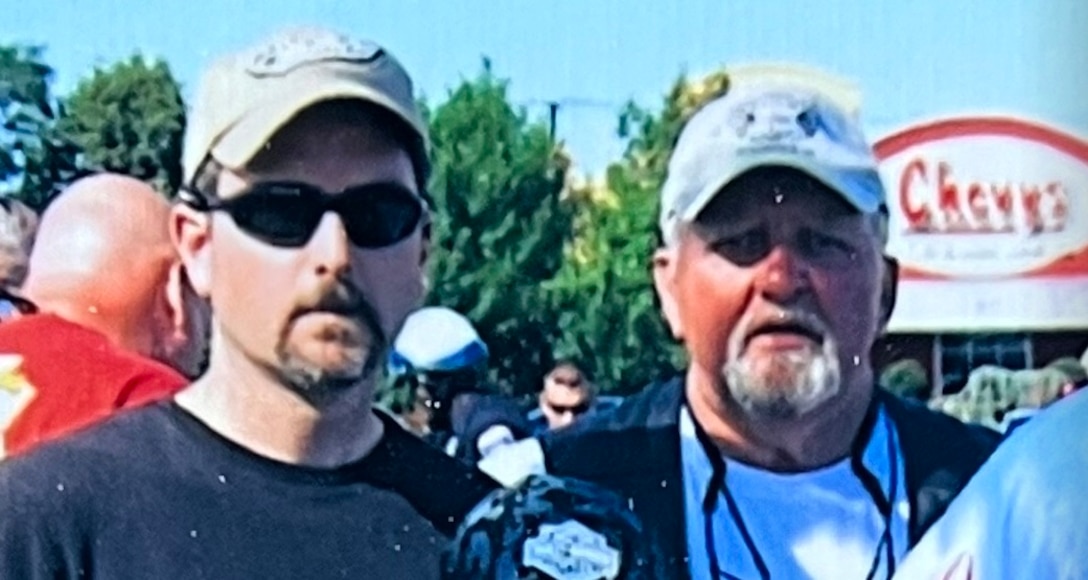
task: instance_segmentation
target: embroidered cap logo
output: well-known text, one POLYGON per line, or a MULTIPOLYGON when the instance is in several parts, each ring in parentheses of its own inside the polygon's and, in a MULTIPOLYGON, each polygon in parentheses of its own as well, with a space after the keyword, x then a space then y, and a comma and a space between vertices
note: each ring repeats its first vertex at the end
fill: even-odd
POLYGON ((246 71, 250 74, 257 77, 282 76, 300 67, 317 62, 336 61, 367 63, 376 61, 384 55, 383 49, 376 44, 365 40, 358 40, 339 34, 304 29, 294 32, 267 45, 256 48, 242 59, 247 62, 246 71))

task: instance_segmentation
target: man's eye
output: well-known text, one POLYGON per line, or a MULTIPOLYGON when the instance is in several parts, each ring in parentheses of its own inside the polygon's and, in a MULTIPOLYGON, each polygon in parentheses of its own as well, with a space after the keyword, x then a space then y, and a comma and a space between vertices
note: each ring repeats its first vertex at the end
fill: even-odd
POLYGON ((720 238, 711 245, 713 251, 739 264, 745 264, 757 261, 763 257, 769 250, 768 236, 763 231, 751 231, 737 235, 720 238))
POLYGON ((850 244, 843 240, 833 236, 812 232, 802 236, 802 246, 810 256, 818 257, 823 256, 836 256, 853 257, 856 253, 855 248, 850 244))

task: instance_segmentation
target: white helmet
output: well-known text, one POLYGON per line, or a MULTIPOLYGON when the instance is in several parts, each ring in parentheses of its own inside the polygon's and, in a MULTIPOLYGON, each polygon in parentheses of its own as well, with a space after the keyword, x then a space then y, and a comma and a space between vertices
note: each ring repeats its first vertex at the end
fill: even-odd
POLYGON ((454 372, 473 368, 486 361, 489 355, 488 349, 469 320, 458 312, 445 307, 436 306, 421 308, 410 315, 394 342, 389 357, 389 370, 391 375, 398 376, 413 373, 454 372))

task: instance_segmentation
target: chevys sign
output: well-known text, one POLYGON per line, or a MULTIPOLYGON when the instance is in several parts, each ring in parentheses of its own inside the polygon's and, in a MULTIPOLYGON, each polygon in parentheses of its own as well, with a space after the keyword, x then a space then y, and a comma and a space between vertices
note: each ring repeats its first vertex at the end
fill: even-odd
POLYGON ((876 144, 890 209, 888 252, 901 260, 900 302, 889 329, 920 332, 1088 328, 1088 143, 1049 127, 1009 118, 963 118, 923 124, 886 137, 876 144))

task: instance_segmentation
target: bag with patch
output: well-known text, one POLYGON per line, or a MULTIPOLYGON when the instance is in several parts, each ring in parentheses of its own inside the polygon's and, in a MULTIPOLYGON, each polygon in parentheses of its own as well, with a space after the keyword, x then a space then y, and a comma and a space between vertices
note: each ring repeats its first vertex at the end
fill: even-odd
POLYGON ((587 482, 550 476, 531 476, 517 488, 494 491, 469 513, 443 557, 443 578, 447 580, 648 580, 663 577, 662 558, 656 556, 648 532, 619 495, 587 482))

